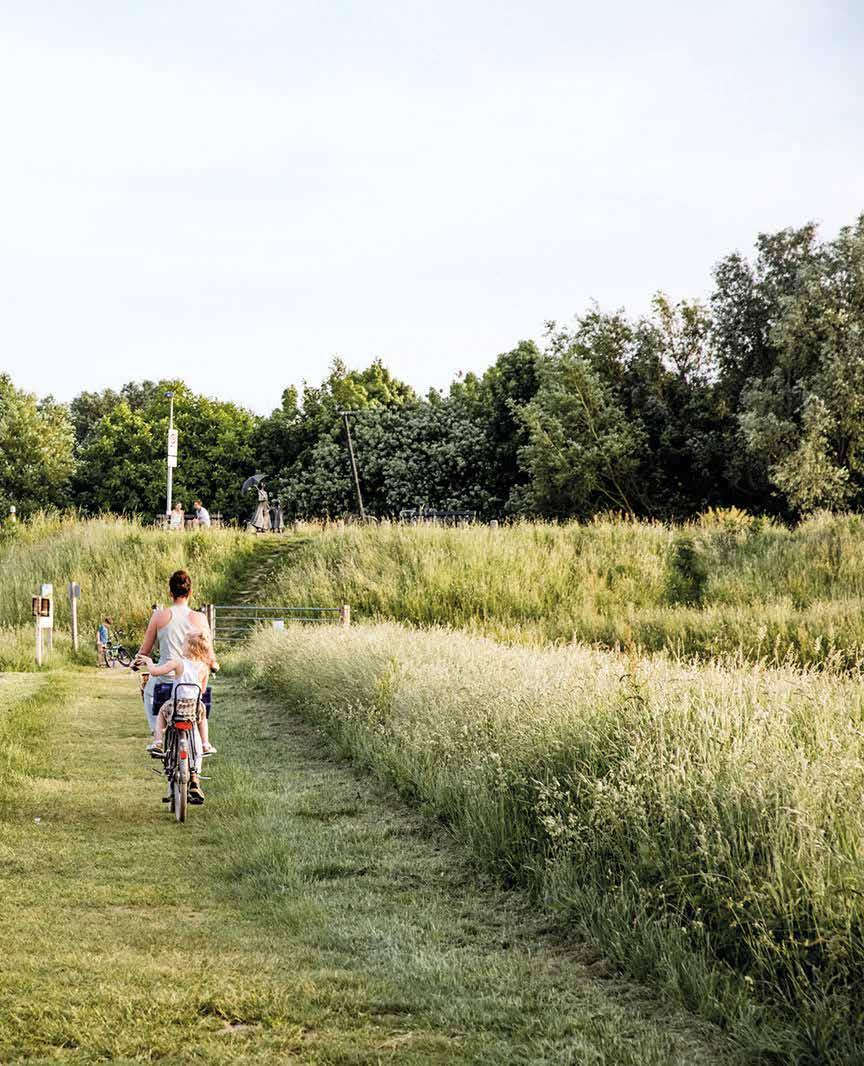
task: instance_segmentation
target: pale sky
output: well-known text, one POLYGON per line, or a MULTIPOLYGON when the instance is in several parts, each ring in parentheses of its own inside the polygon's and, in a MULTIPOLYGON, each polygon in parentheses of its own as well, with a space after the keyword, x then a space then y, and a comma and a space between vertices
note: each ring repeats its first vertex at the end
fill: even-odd
POLYGON ((713 262, 734 249, 748 251, 757 233, 817 219, 828 237, 864 210, 864 9, 850 0, 730 0, 726 2, 615 0, 589 4, 571 0, 341 0, 148 0, 1 0, 0 5, 0 366, 21 386, 67 400, 80 390, 118 386, 130 379, 182 376, 194 389, 268 412, 286 384, 320 380, 334 354, 359 367, 378 357, 415 387, 446 386, 458 371, 481 370, 524 337, 540 337, 546 319, 567 320, 591 301, 641 312, 660 287, 676 297, 707 295, 713 262))

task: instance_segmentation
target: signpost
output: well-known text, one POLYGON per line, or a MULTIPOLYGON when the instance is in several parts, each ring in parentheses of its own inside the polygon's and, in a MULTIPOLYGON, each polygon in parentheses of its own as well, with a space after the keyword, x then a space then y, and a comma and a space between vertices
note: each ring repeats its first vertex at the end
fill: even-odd
POLYGON ((35 654, 36 665, 41 667, 43 660, 43 632, 48 631, 48 650, 52 650, 53 644, 53 585, 49 583, 42 583, 39 595, 32 596, 32 611, 35 621, 35 639, 36 643, 35 654))
POLYGON ((80 584, 76 582, 70 582, 67 591, 70 602, 71 628, 72 635, 73 651, 77 653, 79 649, 78 614, 77 612, 78 604, 78 600, 81 594, 80 584))

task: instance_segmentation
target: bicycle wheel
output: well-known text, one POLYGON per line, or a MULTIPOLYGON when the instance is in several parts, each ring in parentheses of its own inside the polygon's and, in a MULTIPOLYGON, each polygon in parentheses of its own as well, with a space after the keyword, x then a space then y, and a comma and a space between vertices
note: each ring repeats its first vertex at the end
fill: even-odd
POLYGON ((188 777, 185 781, 179 772, 175 775, 174 784, 173 809, 177 822, 181 823, 185 823, 188 803, 188 777))
POLYGON ((181 741, 178 737, 177 750, 178 759, 174 779, 174 809, 176 820, 181 823, 185 823, 188 803, 188 789, 190 777, 188 742, 184 737, 181 741))
POLYGON ((176 795, 175 782, 178 777, 176 736, 173 730, 169 728, 165 733, 163 742, 165 753, 163 764, 163 769, 165 777, 169 813, 174 814, 176 810, 176 795))
POLYGON ((124 646, 119 646, 117 650, 117 659, 123 667, 127 667, 131 666, 132 660, 132 656, 128 650, 124 646))

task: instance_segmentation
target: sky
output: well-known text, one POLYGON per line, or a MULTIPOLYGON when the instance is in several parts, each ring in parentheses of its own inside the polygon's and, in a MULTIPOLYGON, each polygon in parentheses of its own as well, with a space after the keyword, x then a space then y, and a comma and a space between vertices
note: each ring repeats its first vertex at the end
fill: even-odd
POLYGON ((2 0, 0 10, 0 367, 21 387, 69 401, 76 393, 143 379, 182 377, 193 389, 268 413, 288 384, 321 380, 334 355, 359 368, 377 357, 418 390, 446 386, 459 372, 481 371, 522 338, 541 338, 546 320, 566 322, 593 302, 643 313, 658 288, 677 298, 708 296, 713 263, 733 250, 748 252, 757 234, 816 219, 827 238, 864 211, 864 9, 850 0, 610 1, 588 4, 573 0, 340 0, 147 0, 2 0))

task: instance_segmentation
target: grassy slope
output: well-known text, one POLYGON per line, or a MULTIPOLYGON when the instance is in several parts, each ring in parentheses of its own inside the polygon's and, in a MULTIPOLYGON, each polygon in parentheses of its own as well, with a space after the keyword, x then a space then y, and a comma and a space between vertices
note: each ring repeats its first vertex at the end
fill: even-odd
POLYGON ((564 908, 576 929, 587 930, 615 959, 707 1016, 730 1025, 754 1050, 779 1062, 858 1062, 864 1045, 862 855, 864 848, 864 703, 858 683, 842 677, 785 670, 682 666, 664 659, 638 660, 583 648, 529 650, 449 631, 418 632, 389 624, 340 630, 299 628, 262 633, 240 655, 240 666, 290 709, 324 726, 341 749, 396 782, 411 797, 454 825, 490 870, 532 886, 547 905, 564 908))
POLYGON ((854 666, 864 653, 864 523, 859 516, 814 518, 793 531, 733 516, 677 529, 649 523, 600 521, 586 525, 549 526, 526 524, 500 528, 334 527, 300 536, 266 592, 270 604, 350 604, 356 617, 472 629, 494 637, 531 643, 576 641, 708 657, 735 654, 749 659, 854 666))
MULTIPOLYGON (((173 534, 141 526, 137 522, 108 518, 83 521, 68 517, 37 520, 0 539, 0 669, 29 669, 33 652, 31 599, 41 582, 53 582, 55 595, 55 625, 66 635, 70 628, 67 582, 77 579, 83 591, 79 604, 79 622, 85 662, 88 656, 95 662, 93 649, 97 624, 104 615, 112 616, 118 629, 134 634, 143 633, 152 603, 167 601, 167 579, 176 568, 186 568, 194 575, 196 603, 215 599, 248 553, 256 549, 253 537, 230 530, 173 534)), ((57 661, 69 661, 68 642, 60 636, 57 661)))
POLYGON ((26 669, 31 657, 30 596, 42 579, 55 582, 58 626, 68 628, 67 582, 74 577, 82 583, 81 628, 87 654, 91 654, 96 621, 107 612, 135 635, 146 623, 151 603, 165 601, 167 576, 180 565, 194 574, 197 602, 236 598, 287 605, 351 605, 356 619, 392 619, 422 626, 443 624, 525 643, 577 641, 703 657, 737 655, 747 659, 852 667, 864 656, 864 522, 859 516, 813 518, 793 532, 732 514, 679 529, 647 523, 600 521, 585 525, 452 529, 405 527, 311 529, 277 540, 227 530, 173 535, 119 520, 45 519, 0 538, 0 669, 26 669))
POLYGON ((32 678, 4 681, 0 689, 1 758, 12 749, 40 750, 52 729, 54 745, 37 760, 19 764, 12 805, 3 806, 0 828, 0 1019, 0 1060, 38 1062, 144 1061, 350 1063, 567 1063, 641 1066, 730 1062, 720 1042, 680 1016, 658 1015, 644 996, 620 982, 593 977, 583 962, 548 938, 518 895, 498 893, 466 869, 466 855, 440 834, 428 836, 416 819, 349 771, 324 760, 313 735, 237 684, 221 683, 214 731, 223 749, 204 808, 192 809, 187 827, 174 825, 158 802, 159 784, 143 757, 143 716, 129 676, 84 672, 42 676, 35 697, 32 678))

